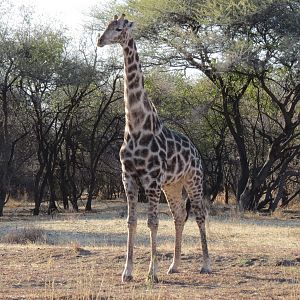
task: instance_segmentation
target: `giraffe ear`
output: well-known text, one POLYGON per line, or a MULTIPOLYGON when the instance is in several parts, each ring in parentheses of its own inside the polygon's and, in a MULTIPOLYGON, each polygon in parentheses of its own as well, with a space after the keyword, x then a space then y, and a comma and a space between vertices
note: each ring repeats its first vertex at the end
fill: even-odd
POLYGON ((128 22, 127 26, 131 31, 133 29, 135 24, 133 23, 135 22, 128 22))

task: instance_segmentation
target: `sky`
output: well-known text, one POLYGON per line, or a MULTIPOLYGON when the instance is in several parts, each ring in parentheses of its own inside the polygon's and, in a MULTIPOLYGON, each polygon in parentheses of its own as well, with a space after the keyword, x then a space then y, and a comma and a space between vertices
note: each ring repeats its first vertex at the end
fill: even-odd
POLYGON ((72 35, 76 35, 76 31, 77 32, 82 30, 82 26, 89 17, 88 15, 93 7, 101 7, 104 3, 108 3, 110 1, 100 0, 37 0, 9 0, 10 3, 17 6, 23 5, 26 6, 32 6, 39 17, 40 18, 45 18, 49 20, 56 20, 60 24, 69 28, 72 35))

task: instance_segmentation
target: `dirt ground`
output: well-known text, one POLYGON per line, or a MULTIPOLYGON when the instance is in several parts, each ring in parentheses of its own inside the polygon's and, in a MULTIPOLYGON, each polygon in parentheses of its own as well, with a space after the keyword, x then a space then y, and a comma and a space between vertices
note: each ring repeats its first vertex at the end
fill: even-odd
POLYGON ((207 228, 209 248, 212 261, 213 273, 209 275, 199 274, 202 257, 198 229, 192 217, 185 226, 181 269, 179 274, 166 275, 166 272, 171 262, 172 256, 174 228, 172 220, 165 205, 161 205, 158 246, 159 254, 159 283, 155 285, 145 282, 149 261, 149 233, 146 224, 146 207, 140 204, 139 220, 135 251, 134 280, 130 283, 122 284, 120 279, 125 260, 126 242, 126 204, 121 202, 112 202, 99 205, 96 212, 88 214, 82 213, 63 213, 58 215, 31 217, 29 211, 19 207, 9 208, 6 212, 6 216, 0 220, 0 261, 1 265, 0 278, 0 299, 176 299, 300 299, 300 220, 298 212, 286 213, 279 216, 268 216, 248 215, 241 217, 231 211, 226 211, 210 217, 207 228), (25 227, 28 231, 39 229, 42 233, 42 239, 39 243, 14 244, 4 239, 13 232, 21 234, 25 227))

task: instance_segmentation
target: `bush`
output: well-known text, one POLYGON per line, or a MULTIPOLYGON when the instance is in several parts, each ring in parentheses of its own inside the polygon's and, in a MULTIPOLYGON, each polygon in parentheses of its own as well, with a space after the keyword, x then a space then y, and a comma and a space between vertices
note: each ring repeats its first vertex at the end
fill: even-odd
POLYGON ((4 243, 15 244, 38 243, 42 243, 46 242, 46 235, 44 230, 39 228, 31 227, 27 227, 29 228, 24 228, 18 229, 11 231, 4 235, 2 239, 0 240, 4 243))

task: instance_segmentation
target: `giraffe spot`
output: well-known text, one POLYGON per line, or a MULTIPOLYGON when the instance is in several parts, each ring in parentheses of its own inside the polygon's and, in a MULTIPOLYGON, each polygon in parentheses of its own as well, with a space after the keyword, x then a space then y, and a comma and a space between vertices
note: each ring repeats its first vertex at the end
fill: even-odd
POLYGON ((160 169, 156 169, 152 171, 148 174, 153 178, 156 178, 160 173, 160 169))
POLYGON ((130 38, 128 42, 128 47, 131 48, 133 47, 134 43, 133 38, 130 38))
POLYGON ((152 125, 151 122, 151 118, 149 115, 146 119, 145 124, 144 122, 143 129, 146 130, 151 130, 152 125))
POLYGON ((133 56, 129 56, 128 55, 127 60, 128 65, 129 65, 134 61, 134 57, 133 56))
POLYGON ((148 171, 144 168, 146 167, 144 167, 140 169, 137 169, 137 175, 140 177, 145 175, 145 173, 146 175, 148 171))
POLYGON ((166 138, 171 138, 172 136, 170 130, 168 128, 164 127, 163 130, 163 134, 164 134, 166 138))
POLYGON ((135 79, 135 80, 130 83, 128 87, 130 88, 128 89, 131 89, 138 88, 140 83, 140 79, 137 75, 135 79))
POLYGON ((167 183, 168 181, 169 183, 172 178, 172 176, 171 175, 167 175, 166 179, 167 183))
POLYGON ((129 96, 128 101, 130 106, 132 106, 136 104, 139 100, 140 99, 136 97, 136 94, 134 94, 130 93, 129 96))
POLYGON ((159 144, 160 148, 165 149, 165 144, 161 138, 162 137, 158 137, 157 140, 159 144))
POLYGON ((181 140, 179 135, 175 133, 174 134, 175 141, 180 142, 180 140, 181 140))
POLYGON ((182 153, 182 157, 183 157, 185 162, 187 162, 189 157, 189 151, 184 149, 183 149, 181 153, 182 153))
POLYGON ((152 168, 160 165, 160 162, 158 156, 154 155, 156 156, 153 156, 150 158, 148 163, 147 168, 149 170, 154 169, 152 168))
POLYGON ((142 149, 141 152, 141 156, 145 158, 146 157, 148 156, 149 152, 150 151, 146 148, 144 149, 142 149))
MULTIPOLYGON (((154 189, 155 189, 159 186, 158 185, 156 181, 153 181, 149 186, 149 188, 154 189)), ((155 178, 158 176, 155 176, 151 178, 155 178)))
POLYGON ((166 158, 166 153, 162 150, 160 150, 159 155, 162 160, 165 160, 166 158))
POLYGON ((137 52, 135 54, 135 58, 136 62, 139 62, 139 56, 137 52))
POLYGON ((176 146, 176 151, 179 152, 180 152, 181 148, 181 146, 177 141, 176 146))
POLYGON ((129 49, 130 48, 126 47, 124 49, 125 54, 128 55, 129 51, 129 49))
POLYGON ((126 151, 125 154, 125 158, 131 158, 132 157, 132 153, 128 151, 126 151))
POLYGON ((168 149, 167 153, 167 157, 170 158, 174 153, 174 142, 170 140, 168 140, 167 143, 167 149, 168 149))
POLYGON ((132 150, 133 150, 133 142, 131 139, 128 144, 129 149, 132 150))
POLYGON ((152 138, 152 134, 144 134, 146 135, 142 136, 139 142, 140 145, 147 146, 150 142, 152 138))
POLYGON ((177 159, 178 167, 177 171, 180 172, 182 171, 183 167, 183 163, 181 158, 180 155, 177 155, 177 159))
POLYGON ((145 160, 143 159, 136 158, 135 157, 134 162, 136 166, 136 167, 140 167, 145 166, 145 160))
POLYGON ((132 161, 130 160, 125 160, 123 163, 124 166, 126 171, 129 172, 133 172, 135 168, 134 169, 134 165, 132 161))
POLYGON ((189 148, 189 144, 188 140, 182 140, 182 146, 186 148, 189 148))
POLYGON ((132 136, 135 141, 136 141, 140 138, 141 132, 137 132, 139 133, 133 133, 132 136))
POLYGON ((174 173, 175 168, 176 164, 176 157, 173 157, 173 158, 169 164, 168 164, 167 168, 167 172, 172 173, 174 173))
POLYGON ((153 152, 157 152, 159 149, 158 145, 155 139, 155 138, 152 139, 151 150, 153 152))
POLYGON ((136 98, 139 100, 141 98, 142 92, 143 91, 137 91, 135 94, 136 98))
POLYGON ((135 64, 132 65, 127 68, 128 73, 132 73, 132 72, 137 70, 137 65, 135 64))
POLYGON ((129 74, 127 77, 128 82, 130 82, 135 78, 136 74, 137 73, 131 73, 133 74, 129 74))

